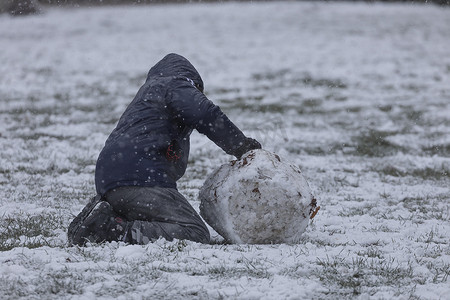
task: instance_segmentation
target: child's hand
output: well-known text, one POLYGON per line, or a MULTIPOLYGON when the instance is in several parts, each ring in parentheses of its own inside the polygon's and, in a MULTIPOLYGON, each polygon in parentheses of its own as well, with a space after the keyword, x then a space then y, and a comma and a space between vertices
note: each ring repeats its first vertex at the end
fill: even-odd
POLYGON ((237 149, 235 155, 237 159, 240 159, 242 155, 251 150, 256 149, 261 149, 262 147, 260 143, 256 140, 252 138, 246 138, 246 139, 242 145, 237 149))

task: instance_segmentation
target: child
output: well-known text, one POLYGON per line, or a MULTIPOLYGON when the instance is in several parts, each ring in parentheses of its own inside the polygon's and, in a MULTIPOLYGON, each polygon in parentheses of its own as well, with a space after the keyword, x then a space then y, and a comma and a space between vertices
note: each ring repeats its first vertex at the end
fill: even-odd
POLYGON ((207 244, 210 238, 208 229, 190 204, 177 190, 176 181, 184 175, 187 164, 190 146, 189 137, 193 129, 205 135, 227 153, 239 158, 249 150, 262 148, 260 143, 252 138, 248 138, 230 121, 226 115, 203 94, 203 82, 198 72, 186 58, 176 54, 169 54, 150 69, 146 81, 120 119, 117 126, 108 138, 97 162, 95 176, 97 194, 70 224, 68 235, 70 244, 83 245, 87 242, 122 241, 134 244, 145 244, 162 237, 168 240, 177 239, 186 239, 207 244))

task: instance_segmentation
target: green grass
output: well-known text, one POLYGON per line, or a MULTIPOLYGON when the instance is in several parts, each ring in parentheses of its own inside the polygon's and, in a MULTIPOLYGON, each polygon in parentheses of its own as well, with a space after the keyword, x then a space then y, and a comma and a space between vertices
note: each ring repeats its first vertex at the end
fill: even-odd
POLYGON ((405 177, 409 176, 417 178, 424 180, 435 180, 448 179, 449 177, 448 168, 443 165, 436 167, 429 167, 419 168, 415 167, 407 169, 400 168, 394 165, 387 165, 373 168, 374 171, 381 175, 397 177, 405 177))
POLYGON ((57 236, 56 230, 60 229, 64 230, 65 228, 64 220, 62 216, 57 214, 49 214, 45 213, 36 215, 24 214, 19 213, 18 215, 10 215, 0 217, 0 251, 7 251, 17 247, 37 248, 44 246, 52 246, 53 243, 51 238, 57 236))
POLYGON ((355 153, 359 155, 372 157, 376 157, 387 156, 393 155, 399 152, 405 151, 404 147, 396 145, 388 141, 386 138, 387 137, 393 134, 391 133, 372 129, 366 132, 362 132, 361 134, 354 137, 353 141, 355 144, 355 153))
POLYGON ((320 280, 331 287, 328 295, 341 296, 347 296, 351 295, 355 296, 360 295, 363 291, 372 294, 371 290, 376 287, 383 285, 393 286, 397 288, 401 288, 403 284, 409 284, 414 274, 412 264, 408 264, 404 266, 400 265, 394 258, 387 258, 379 259, 378 254, 371 257, 360 257, 349 259, 341 257, 328 258, 325 260, 318 259, 316 264, 320 267, 316 271, 320 280))

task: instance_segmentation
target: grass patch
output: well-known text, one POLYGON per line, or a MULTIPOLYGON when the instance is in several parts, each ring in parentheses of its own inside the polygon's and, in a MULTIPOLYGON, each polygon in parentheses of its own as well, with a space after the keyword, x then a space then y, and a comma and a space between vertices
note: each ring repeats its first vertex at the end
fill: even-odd
POLYGON ((315 156, 324 156, 331 155, 342 152, 346 146, 346 144, 342 143, 335 142, 331 142, 327 144, 305 144, 299 145, 296 143, 286 143, 285 149, 289 152, 296 155, 301 154, 305 154, 315 156))
POLYGON ((431 273, 433 274, 432 281, 434 284, 447 282, 450 275, 450 263, 444 263, 437 265, 432 263, 428 263, 427 266, 431 273))
POLYGON ((421 168, 415 168, 406 170, 392 165, 384 165, 386 166, 372 168, 372 170, 382 175, 396 177, 403 177, 410 176, 425 180, 439 180, 444 179, 449 177, 448 170, 442 164, 440 168, 433 168, 429 167, 421 168))
POLYGON ((365 156, 373 157, 377 157, 388 156, 393 155, 399 152, 406 152, 406 148, 396 145, 388 141, 386 138, 394 133, 371 129, 353 138, 353 142, 355 143, 355 154, 365 156))
POLYGON ((56 229, 63 229, 63 217, 56 214, 48 214, 36 215, 24 214, 26 215, 12 216, 4 216, 0 218, 0 251, 7 251, 17 247, 37 248, 43 246, 48 246, 51 244, 49 238, 56 236, 56 229))
POLYGON ((426 147, 422 147, 422 151, 428 155, 434 156, 432 155, 438 155, 444 157, 450 157, 450 144, 435 144, 426 147))
POLYGON ((396 286, 401 288, 402 284, 410 282, 413 274, 413 268, 411 263, 405 266, 399 265, 393 258, 385 259, 378 259, 378 253, 373 253, 374 257, 362 257, 352 258, 351 262, 343 258, 337 257, 330 259, 322 260, 318 259, 317 264, 319 268, 317 272, 319 279, 327 286, 331 286, 328 294, 336 296, 355 296, 359 295, 364 291, 370 293, 370 289, 381 285, 396 286))
POLYGON ((206 274, 212 277, 225 278, 239 278, 243 277, 260 278, 271 278, 274 274, 269 273, 266 267, 258 266, 258 263, 255 261, 249 261, 247 258, 242 261, 238 261, 239 265, 231 267, 224 265, 215 266, 211 267, 207 270, 206 274))
POLYGON ((67 269, 57 270, 59 271, 42 272, 38 278, 28 279, 14 276, 10 277, 0 277, 0 286, 2 286, 2 296, 8 299, 26 298, 35 299, 41 298, 48 299, 57 299, 66 298, 70 295, 82 295, 85 291, 85 287, 87 284, 101 281, 103 279, 96 277, 92 272, 77 272, 67 269))
POLYGON ((288 69, 283 69, 279 70, 271 71, 253 74, 252 79, 256 81, 269 81, 278 85, 285 86, 296 86, 300 85, 312 87, 320 87, 344 89, 347 88, 347 84, 342 81, 342 80, 334 78, 317 77, 312 75, 308 73, 298 73, 288 69))
POLYGON ((369 249, 365 249, 361 251, 356 252, 359 256, 371 258, 384 259, 384 256, 382 251, 378 248, 372 247, 367 248, 369 249))

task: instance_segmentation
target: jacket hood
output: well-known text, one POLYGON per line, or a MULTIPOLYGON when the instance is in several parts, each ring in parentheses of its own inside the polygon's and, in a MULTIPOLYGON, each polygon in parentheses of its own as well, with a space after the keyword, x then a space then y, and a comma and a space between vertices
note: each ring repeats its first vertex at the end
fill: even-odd
POLYGON ((195 68, 187 59, 180 55, 173 53, 167 55, 155 65, 151 68, 148 74, 147 79, 148 80, 153 77, 159 77, 180 76, 185 77, 193 81, 196 86, 199 90, 203 92, 204 88, 203 82, 201 77, 198 72, 195 68))

